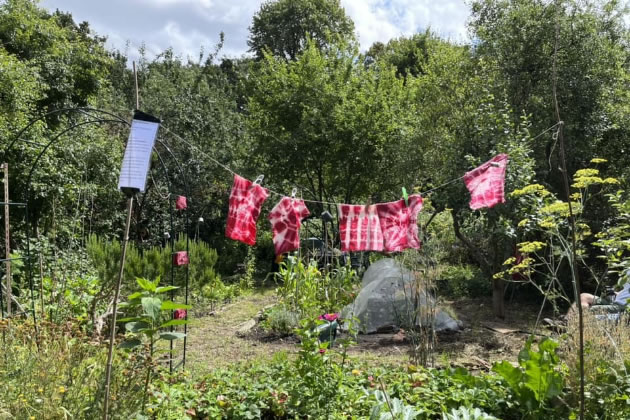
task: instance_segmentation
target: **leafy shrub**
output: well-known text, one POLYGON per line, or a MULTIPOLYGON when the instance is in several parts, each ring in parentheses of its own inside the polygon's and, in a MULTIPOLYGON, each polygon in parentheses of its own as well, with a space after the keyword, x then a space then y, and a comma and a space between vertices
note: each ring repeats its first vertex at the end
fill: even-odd
POLYGON ((503 361, 494 365, 492 369, 502 377, 506 385, 513 393, 521 407, 521 411, 525 414, 527 418, 537 419, 552 411, 550 404, 554 398, 563 395, 564 377, 557 369, 560 364, 560 360, 557 351, 558 343, 545 337, 538 345, 538 351, 532 350, 532 339, 528 340, 525 347, 520 353, 518 358, 520 367, 514 367, 508 361, 503 361))
POLYGON ((287 309, 280 305, 273 307, 269 313, 265 315, 265 319, 262 323, 263 327, 282 335, 288 335, 293 333, 294 329, 299 326, 299 318, 298 314, 287 309))
POLYGON ((465 297, 477 297, 486 296, 491 293, 491 283, 490 279, 485 278, 479 268, 472 265, 465 264, 461 265, 449 265, 443 266, 437 284, 438 288, 442 294, 456 298, 465 297))

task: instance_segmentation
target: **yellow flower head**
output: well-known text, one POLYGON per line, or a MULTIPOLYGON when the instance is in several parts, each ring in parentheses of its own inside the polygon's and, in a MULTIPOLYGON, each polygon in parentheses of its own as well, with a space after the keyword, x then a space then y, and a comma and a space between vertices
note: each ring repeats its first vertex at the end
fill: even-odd
POLYGON ((518 247, 520 252, 525 254, 528 253, 532 253, 537 251, 540 250, 546 246, 546 244, 542 242, 536 241, 533 241, 529 242, 524 242, 517 244, 518 247))
POLYGON ((544 197, 550 194, 545 187, 539 184, 530 184, 521 189, 514 190, 511 194, 512 197, 517 197, 525 195, 533 194, 537 194, 541 197, 544 197))

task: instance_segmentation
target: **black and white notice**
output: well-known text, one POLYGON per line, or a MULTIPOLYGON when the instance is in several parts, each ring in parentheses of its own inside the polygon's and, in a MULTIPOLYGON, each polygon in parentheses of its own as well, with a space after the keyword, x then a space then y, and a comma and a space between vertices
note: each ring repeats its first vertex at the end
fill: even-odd
POLYGON ((122 164, 119 181, 119 189, 135 189, 144 192, 153 148, 159 126, 159 123, 133 119, 129 136, 122 164))

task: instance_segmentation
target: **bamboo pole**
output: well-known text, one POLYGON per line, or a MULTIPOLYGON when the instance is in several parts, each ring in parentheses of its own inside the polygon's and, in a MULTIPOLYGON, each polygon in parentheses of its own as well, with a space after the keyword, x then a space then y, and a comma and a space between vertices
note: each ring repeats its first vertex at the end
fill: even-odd
MULTIPOLYGON (((128 196, 127 211, 127 217, 121 255, 120 269, 115 290, 115 294, 112 307, 112 317, 110 337, 106 370, 105 392, 103 414, 103 420, 108 420, 109 408, 111 377, 111 373, 116 326, 117 310, 117 304, 119 297, 122 280, 124 273, 124 267, 129 236, 133 206, 134 191, 127 191, 128 196)), ((135 89, 136 109, 139 109, 139 95, 138 82, 135 61, 132 61, 133 67, 135 89)))
POLYGON ((128 198, 127 209, 127 218, 126 222, 121 255, 120 266, 112 307, 112 318, 110 330, 110 337, 106 370, 105 390, 103 414, 103 419, 107 420, 108 418, 110 394, 111 376, 111 372, 116 330, 117 304, 119 297, 122 280, 124 273, 124 265, 125 261, 130 229, 133 204, 133 194, 128 198))
POLYGON ((4 198, 5 206, 4 210, 5 226, 5 244, 6 272, 7 312, 7 316, 11 318, 12 310, 12 295, 10 249, 10 232, 9 209, 9 180, 8 163, 3 163, 4 177, 4 198))

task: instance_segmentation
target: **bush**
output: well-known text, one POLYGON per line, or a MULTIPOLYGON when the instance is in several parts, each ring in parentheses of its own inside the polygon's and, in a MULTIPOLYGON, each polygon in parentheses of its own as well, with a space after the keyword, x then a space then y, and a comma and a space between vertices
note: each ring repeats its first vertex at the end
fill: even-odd
POLYGON ((270 330, 282 335, 289 335, 293 333, 294 329, 299 326, 299 315, 279 305, 272 308, 269 313, 265 314, 265 318, 262 322, 263 328, 270 330))
POLYGON ((475 266, 465 264, 463 265, 449 265, 443 266, 440 276, 437 283, 440 294, 456 298, 467 297, 479 297, 491 295, 491 281, 484 277, 480 269, 475 266))
MULTIPOLYGON (((217 252, 202 241, 189 241, 189 295, 192 300, 207 298, 214 304, 220 303, 238 294, 247 287, 249 283, 240 284, 236 287, 226 287, 214 268, 218 260, 217 252)), ((93 306, 93 311, 101 311, 105 309, 104 305, 111 301, 115 281, 117 277, 120 263, 121 245, 119 241, 107 241, 92 235, 88 240, 86 248, 94 271, 100 281, 100 289, 96 294, 97 301, 93 306)), ((141 255, 133 243, 129 243, 126 260, 122 295, 129 293, 129 285, 135 284, 136 277, 155 278, 159 277, 167 284, 171 284, 171 260, 173 250, 170 245, 165 247, 154 247, 144 250, 141 255)), ((186 283, 185 269, 176 267, 173 271, 173 284, 179 288, 177 293, 181 300, 184 294, 184 287, 186 283)), ((182 235, 177 240, 174 247, 176 251, 186 250, 186 237, 182 235)))

